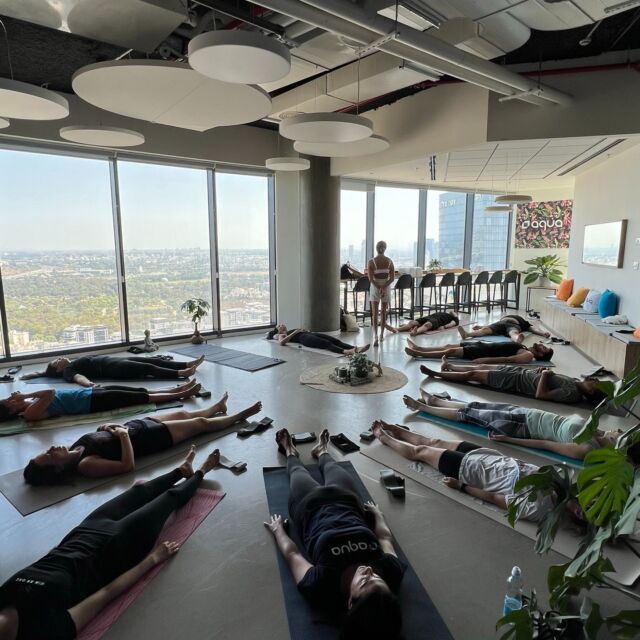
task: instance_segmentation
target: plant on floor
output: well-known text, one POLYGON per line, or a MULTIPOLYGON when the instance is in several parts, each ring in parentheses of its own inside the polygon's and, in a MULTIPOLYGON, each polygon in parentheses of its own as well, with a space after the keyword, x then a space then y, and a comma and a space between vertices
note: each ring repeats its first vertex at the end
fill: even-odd
POLYGON ((427 271, 432 272, 438 271, 439 270, 443 268, 442 262, 435 258, 430 260, 427 266, 427 271))
POLYGON ((530 284, 539 279, 547 279, 552 282, 558 284, 561 282, 563 274, 561 268, 563 266, 558 255, 546 255, 526 260, 525 263, 531 265, 527 270, 524 280, 525 285, 530 284))
POLYGON ((210 304, 205 300, 198 298, 192 298, 185 301, 181 306, 181 310, 185 312, 191 316, 191 320, 195 326, 191 342, 195 344, 200 344, 206 341, 202 337, 199 331, 198 326, 202 318, 209 314, 210 304))
POLYGON ((358 353, 353 355, 350 359, 350 365, 349 363, 351 377, 360 378, 364 378, 368 377, 369 371, 369 361, 367 356, 363 353, 358 353))
MULTIPOLYGON (((598 604, 585 594, 577 613, 574 598, 594 587, 612 589, 640 601, 640 596, 622 587, 605 574, 615 574, 614 566, 606 556, 606 542, 615 542, 628 547, 625 537, 633 533, 640 513, 640 467, 634 467, 629 458, 640 448, 640 417, 629 411, 639 422, 617 438, 614 446, 592 450, 585 458, 585 467, 578 472, 574 482, 567 467, 544 466, 537 472, 519 480, 514 487, 519 497, 509 505, 509 520, 513 527, 519 506, 542 495, 555 494, 557 506, 538 524, 535 550, 542 554, 551 548, 567 504, 575 499, 583 513, 584 534, 574 558, 566 564, 550 567, 547 578, 551 610, 543 613, 534 594, 525 601, 522 609, 511 612, 498 621, 497 626, 510 625, 500 640, 529 640, 533 638, 566 639, 581 638, 595 640, 605 628, 610 637, 626 640, 640 636, 640 610, 623 610, 613 615, 603 616, 598 604)), ((592 440, 598 429, 600 418, 611 407, 628 406, 640 393, 640 361, 633 370, 618 382, 602 381, 595 386, 606 396, 593 412, 575 439, 578 444, 592 440)))

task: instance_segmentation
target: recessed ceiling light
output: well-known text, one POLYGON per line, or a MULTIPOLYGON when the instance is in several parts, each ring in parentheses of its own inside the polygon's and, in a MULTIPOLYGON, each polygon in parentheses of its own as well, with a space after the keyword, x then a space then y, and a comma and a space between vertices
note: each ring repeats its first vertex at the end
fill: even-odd
POLYGON ((310 169, 310 162, 308 159, 296 157, 274 157, 266 160, 265 165, 268 169, 279 171, 298 171, 310 169))
POLYGON ((113 147, 125 147, 136 146, 144 143, 145 139, 144 135, 132 130, 113 127, 101 126, 68 126, 60 129, 60 136, 64 139, 78 143, 96 146, 113 147))
POLYGON ((0 129, 2 129, 6 128, 10 126, 10 121, 4 118, 0 117, 0 129))
POLYGON ((311 155, 329 157, 349 157, 374 154, 386 150, 391 145, 385 137, 374 135, 354 142, 340 143, 331 143, 323 142, 313 143, 298 141, 294 142, 294 149, 300 153, 311 155))
POLYGON ((495 202, 499 204, 524 204, 532 201, 532 197, 528 195, 506 194, 495 198, 495 202))
POLYGON ((217 30, 198 35, 189 42, 188 49, 189 63, 192 68, 207 77, 231 83, 256 84, 274 82, 284 77, 289 73, 291 66, 289 50, 285 45, 272 38, 267 37, 258 32, 217 30))
POLYGON ((284 137, 298 141, 318 143, 339 143, 354 142, 370 136, 373 130, 372 122, 368 119, 357 115, 329 112, 320 112, 296 115, 282 120, 279 127, 280 134, 284 137))
POLYGON ((65 118, 69 115, 69 108, 67 100, 57 93, 38 86, 5 78, 0 78, 0 115, 9 118, 32 120, 53 120, 65 118))

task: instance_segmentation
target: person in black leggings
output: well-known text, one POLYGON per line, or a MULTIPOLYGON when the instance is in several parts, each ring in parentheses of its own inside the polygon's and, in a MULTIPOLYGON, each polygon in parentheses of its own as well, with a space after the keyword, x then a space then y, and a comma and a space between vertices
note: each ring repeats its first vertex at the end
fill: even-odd
POLYGON ((267 334, 267 339, 272 340, 276 335, 280 345, 283 346, 289 343, 297 343, 310 348, 323 349, 336 353, 347 355, 368 351, 370 344, 359 347, 345 343, 334 337, 326 334, 311 332, 301 329, 297 329, 288 331, 284 324, 280 324, 267 334))
POLYGON ((194 380, 173 388, 150 391, 144 388, 136 388, 114 385, 77 389, 48 389, 25 394, 18 392, 12 393, 10 397, 0 401, 0 422, 15 418, 21 415, 27 421, 32 422, 64 415, 74 415, 95 413, 143 404, 168 402, 191 397, 200 392, 201 385, 194 380))
POLYGON ((514 342, 521 344, 525 337, 524 333, 528 332, 545 337, 550 337, 550 333, 534 325, 519 315, 511 314, 500 317, 502 318, 498 321, 485 326, 479 325, 475 325, 471 331, 467 331, 462 327, 458 327, 458 331, 463 339, 493 335, 500 335, 508 337, 514 342))
POLYGON ((302 553, 286 531, 286 522, 275 513, 265 525, 273 535, 280 551, 287 562, 300 592, 313 604, 338 618, 343 617, 341 638, 385 638, 391 640, 399 638, 401 629, 400 603, 394 594, 399 588, 406 565, 397 558, 391 533, 378 507, 372 501, 363 505, 351 475, 332 459, 327 450, 329 434, 326 428, 321 434, 319 443, 311 452, 318 462, 325 484, 319 484, 299 460, 298 453, 287 430, 282 428, 276 435, 279 451, 286 455, 290 486, 289 509, 293 527, 304 548, 302 553), (374 525, 368 524, 367 515, 371 516, 374 525))
POLYGON ((85 387, 94 386, 93 380, 108 379, 116 380, 151 379, 174 379, 187 378, 195 374, 196 370, 204 360, 204 355, 196 360, 188 362, 179 362, 166 360, 160 357, 125 357, 106 355, 84 356, 72 361, 65 357, 60 357, 50 361, 45 370, 24 374, 21 379, 26 380, 40 377, 61 378, 68 382, 72 382, 85 387))
POLYGON ((137 484, 95 510, 44 557, 9 578, 0 588, 0 639, 5 640, 70 640, 111 601, 131 586, 154 566, 177 552, 179 546, 171 542, 164 542, 154 548, 158 537, 169 516, 193 497, 204 476, 219 463, 220 454, 217 448, 194 474, 192 464, 196 452, 193 446, 183 464, 172 471, 143 484, 137 484))

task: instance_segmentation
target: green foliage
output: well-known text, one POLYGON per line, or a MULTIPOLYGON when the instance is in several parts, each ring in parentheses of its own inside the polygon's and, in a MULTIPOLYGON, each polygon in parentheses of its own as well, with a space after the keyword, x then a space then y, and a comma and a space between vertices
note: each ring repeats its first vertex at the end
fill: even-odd
POLYGON ((367 376, 369 372, 369 361, 367 356, 363 353, 356 353, 351 357, 349 367, 350 365, 351 374, 356 377, 363 378, 367 376))
POLYGON ((603 583, 604 573, 614 572, 614 567, 608 558, 600 558, 598 561, 591 565, 585 573, 579 576, 567 577, 566 572, 571 563, 569 562, 563 565, 554 565, 549 568, 547 579, 547 584, 550 594, 550 606, 555 609, 565 610, 570 598, 578 594, 584 589, 589 590, 595 585, 603 583))
POLYGON ((439 260, 434 258, 429 261, 427 266, 427 270, 430 271, 436 271, 442 268, 443 266, 442 262, 439 260))
POLYGON ((533 619, 529 610, 524 608, 518 610, 512 611, 498 620, 496 624, 497 629, 505 625, 511 625, 500 638, 500 640, 531 640, 533 637, 533 632, 534 628, 533 619))
POLYGON ((635 528, 636 521, 640 512, 640 468, 636 468, 634 474, 634 481, 630 491, 621 516, 618 520, 615 526, 615 532, 616 536, 627 535, 632 534, 635 528))
POLYGON ((207 316, 210 309, 210 304, 206 301, 200 298, 190 298, 181 305, 181 310, 190 315, 192 322, 194 322, 196 329, 202 317, 207 316))
POLYGON ((563 266, 557 255, 548 255, 538 257, 525 261, 526 264, 532 265, 527 269, 524 281, 524 285, 531 284, 539 278, 546 278, 557 284, 561 282, 563 273, 561 269, 563 266))

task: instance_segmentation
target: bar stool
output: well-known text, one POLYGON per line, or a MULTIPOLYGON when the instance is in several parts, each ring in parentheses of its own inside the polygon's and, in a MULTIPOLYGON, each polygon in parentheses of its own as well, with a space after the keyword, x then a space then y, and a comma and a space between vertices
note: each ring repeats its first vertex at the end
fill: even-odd
POLYGON ((455 311, 467 310, 463 312, 471 313, 471 299, 472 277, 471 273, 468 271, 464 271, 458 277, 455 286, 455 293, 454 297, 455 303, 455 311))
POLYGON ((519 296, 518 285, 519 272, 516 270, 511 270, 506 274, 502 283, 502 299, 503 303, 502 308, 504 311, 508 308, 518 309, 518 300, 519 296), (509 298, 509 285, 514 284, 514 298, 509 298), (514 305, 510 307, 508 303, 514 303, 514 305))
POLYGON ((489 280, 489 271, 481 271, 476 276, 471 288, 472 291, 471 308, 477 312, 481 306, 485 306, 489 296, 489 288, 488 284, 489 280), (486 287, 486 299, 482 300, 482 293, 483 287, 486 287))
POLYGON ((491 276, 488 282, 487 289, 488 294, 487 301, 487 312, 493 307, 500 306, 501 308, 504 306, 503 291, 503 271, 495 271, 491 276), (500 292, 498 297, 495 292, 500 292))
POLYGON ((414 312, 416 309, 421 317, 424 312, 425 304, 424 304, 426 292, 428 291, 429 298, 426 307, 429 311, 433 306, 433 300, 437 300, 436 283, 436 273, 427 273, 422 278, 418 286, 419 304, 414 306, 414 312))
POLYGON ((371 316, 371 312, 367 305, 367 300, 370 290, 370 282, 368 276, 361 276, 356 282, 352 290, 354 313, 356 321, 360 318, 362 318, 362 324, 364 327, 364 319, 371 316), (364 293, 364 302, 362 311, 358 311, 358 293, 364 293))
MULTIPOLYGON (((413 292, 413 283, 414 285, 413 277, 409 274, 402 274, 395 283, 394 288, 394 306, 389 308, 387 314, 389 318, 393 315, 400 316, 404 315, 404 294, 407 289, 413 292), (400 299, 398 303, 398 295, 400 299)), ((411 311, 413 304, 411 303, 409 307, 411 311)))
POLYGON ((449 308, 455 308, 455 284, 456 274, 453 272, 446 272, 443 276, 437 286, 438 292, 438 296, 436 308, 440 311, 445 311, 449 308), (448 302, 450 289, 454 295, 454 299, 452 303, 448 302), (444 290, 444 304, 442 296, 443 288, 444 290))

